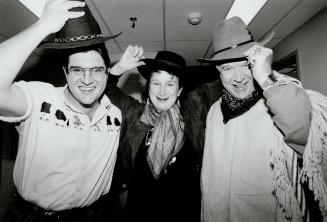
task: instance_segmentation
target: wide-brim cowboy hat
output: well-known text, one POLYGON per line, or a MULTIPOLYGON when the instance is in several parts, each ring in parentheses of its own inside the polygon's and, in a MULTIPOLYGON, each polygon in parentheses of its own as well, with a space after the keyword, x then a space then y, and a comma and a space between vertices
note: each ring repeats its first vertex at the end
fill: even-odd
POLYGON ((145 64, 146 65, 139 66, 138 69, 139 73, 146 79, 148 79, 153 71, 161 70, 166 71, 180 78, 184 77, 185 71, 186 62, 184 58, 178 54, 170 51, 159 51, 155 57, 154 59, 150 58, 142 59, 142 60, 145 64))
MULTIPOLYGON (((99 24, 93 16, 87 5, 84 7, 79 7, 71 9, 71 11, 83 11, 85 12, 84 16, 77 18, 67 20, 65 24, 61 30, 55 34, 55 38, 48 39, 48 41, 43 41, 37 48, 58 49, 65 49, 83 47, 102 43, 108 40, 118 37, 121 33, 116 34, 111 36, 103 37, 99 24)), ((85 2, 85 0, 69 0, 72 1, 78 1, 85 2)))
POLYGON ((245 52, 253 46, 256 45, 264 46, 271 40, 274 35, 274 32, 271 32, 267 35, 266 35, 262 41, 258 41, 254 40, 253 36, 250 31, 241 18, 236 16, 229 19, 221 20, 216 23, 213 30, 213 42, 214 52, 213 56, 209 59, 201 58, 197 59, 198 62, 205 63, 214 63, 219 64, 238 59, 245 58, 244 52, 245 52))

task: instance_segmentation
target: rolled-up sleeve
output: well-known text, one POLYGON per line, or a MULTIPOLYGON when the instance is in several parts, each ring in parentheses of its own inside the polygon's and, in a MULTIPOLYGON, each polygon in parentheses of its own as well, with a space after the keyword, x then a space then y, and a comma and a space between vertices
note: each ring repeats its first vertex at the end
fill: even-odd
MULTIPOLYGON (((33 103, 34 103, 32 94, 30 90, 30 88, 32 84, 24 81, 14 82, 14 87, 19 87, 24 93, 26 97, 28 107, 26 113, 22 116, 16 117, 12 117, 0 116, 0 120, 7 122, 13 122, 11 123, 17 122, 21 122, 27 119, 31 114, 34 106, 33 107, 33 103)), ((14 103, 17 101, 11 101, 14 103)))

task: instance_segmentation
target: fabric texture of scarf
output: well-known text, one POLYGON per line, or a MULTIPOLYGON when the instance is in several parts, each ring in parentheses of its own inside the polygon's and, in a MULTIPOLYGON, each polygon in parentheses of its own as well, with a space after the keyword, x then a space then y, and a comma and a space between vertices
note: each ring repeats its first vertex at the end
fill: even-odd
POLYGON ((224 88, 223 90, 222 97, 221 108, 223 116, 223 121, 225 124, 230 120, 239 116, 245 113, 262 98, 262 92, 257 89, 253 90, 251 94, 245 98, 244 99, 240 99, 234 96, 224 88))
POLYGON ((148 102, 145 107, 145 109, 140 119, 140 121, 144 123, 149 126, 153 127, 151 136, 151 140, 147 153, 147 161, 155 179, 159 179, 163 171, 167 166, 170 160, 178 153, 184 142, 184 129, 185 125, 180 114, 180 110, 177 104, 173 105, 171 108, 166 111, 157 111, 154 105, 148 102))

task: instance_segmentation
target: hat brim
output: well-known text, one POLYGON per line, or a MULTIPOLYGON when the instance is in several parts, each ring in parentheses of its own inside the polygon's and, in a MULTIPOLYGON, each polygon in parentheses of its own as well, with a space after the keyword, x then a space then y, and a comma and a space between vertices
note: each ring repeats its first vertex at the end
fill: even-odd
POLYGON ((151 73, 156 70, 161 70, 166 71, 180 78, 181 76, 182 78, 183 72, 184 72, 183 67, 171 62, 162 60, 152 59, 146 58, 148 59, 143 59, 139 61, 142 61, 146 64, 145 65, 140 66, 137 68, 140 74, 146 79, 148 79, 149 78, 151 73))
POLYGON ((38 48, 43 49, 68 49, 73 48, 84 47, 92 45, 94 45, 102 43, 111 39, 113 39, 121 35, 123 33, 121 32, 115 35, 101 38, 87 40, 77 41, 67 42, 63 43, 55 42, 42 42, 38 47, 38 48))
POLYGON ((264 38, 259 42, 251 42, 247 44, 239 46, 235 48, 224 51, 215 55, 210 59, 200 58, 196 59, 197 61, 201 63, 205 63, 222 64, 230 61, 231 60, 239 59, 245 57, 244 53, 254 45, 266 46, 265 45, 274 37, 275 33, 274 31, 273 31, 264 36, 264 38))
POLYGON ((201 58, 197 59, 198 62, 203 63, 209 63, 220 64, 228 62, 229 60, 233 60, 245 57, 244 52, 245 52, 253 46, 256 45, 261 45, 262 47, 262 44, 258 42, 253 42, 233 48, 222 52, 215 55, 210 59, 201 58))

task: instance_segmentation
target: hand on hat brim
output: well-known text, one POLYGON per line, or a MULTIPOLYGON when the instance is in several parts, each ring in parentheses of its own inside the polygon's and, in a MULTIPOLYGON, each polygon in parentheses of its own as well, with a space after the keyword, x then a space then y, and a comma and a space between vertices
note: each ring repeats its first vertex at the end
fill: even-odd
POLYGON ((201 58, 197 59, 198 62, 203 63, 209 63, 220 64, 228 62, 228 60, 233 60, 243 58, 245 57, 244 52, 245 52, 254 45, 260 45, 260 43, 256 42, 252 42, 247 44, 239 46, 238 47, 227 50, 214 55, 211 59, 207 59, 201 58))
POLYGON ((244 57, 244 55, 243 53, 245 52, 254 45, 258 44, 256 45, 264 46, 268 43, 269 43, 272 38, 274 37, 275 33, 273 30, 266 35, 258 42, 255 41, 247 44, 246 45, 242 45, 233 49, 231 49, 213 56, 211 59, 200 58, 196 59, 198 62, 203 63, 211 63, 218 64, 226 63, 229 61, 227 60, 232 60, 244 57))

